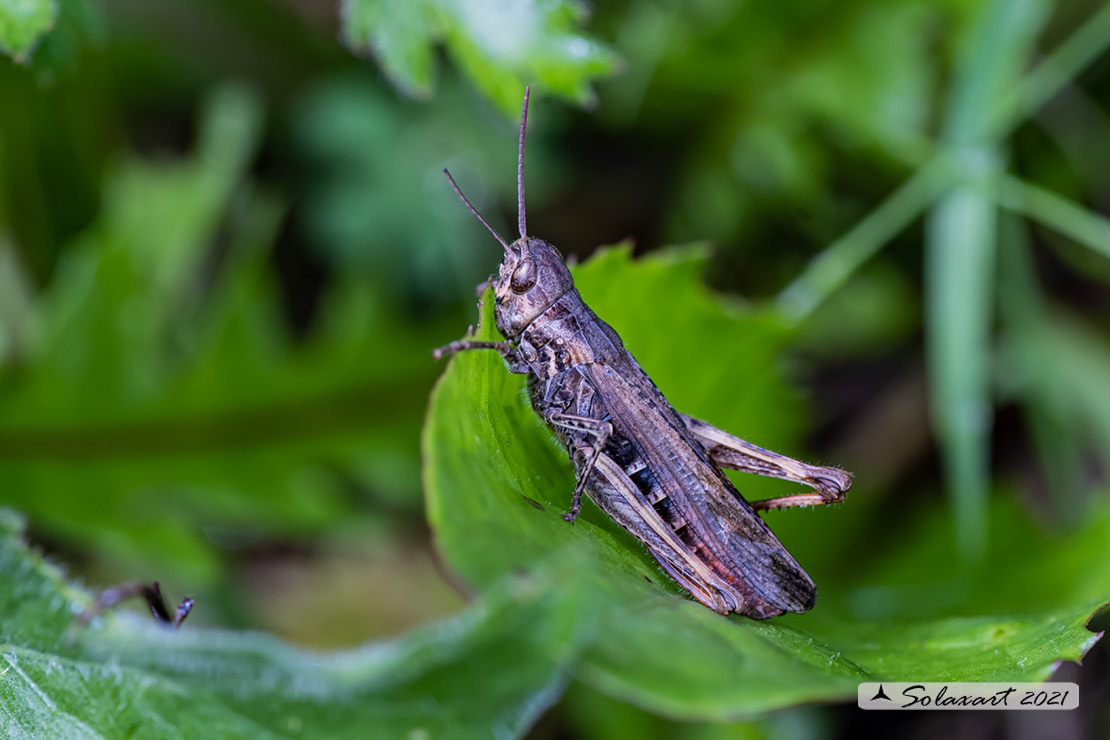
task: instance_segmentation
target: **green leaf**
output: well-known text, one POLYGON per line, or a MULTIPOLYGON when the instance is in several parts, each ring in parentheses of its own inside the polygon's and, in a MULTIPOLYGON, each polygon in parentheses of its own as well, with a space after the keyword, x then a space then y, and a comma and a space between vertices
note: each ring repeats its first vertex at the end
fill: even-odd
POLYGON ((378 60, 387 76, 400 88, 413 97, 425 99, 430 97, 434 88, 434 56, 433 52, 434 34, 429 26, 431 10, 425 3, 402 0, 344 0, 340 8, 347 43, 355 49, 368 47, 378 60))
POLYGON ((22 63, 32 51, 35 45, 55 24, 58 13, 58 5, 56 0, 0 0, 0 52, 12 57, 16 62, 22 63))
MULTIPOLYGON (((849 279, 851 275, 883 248, 933 201, 957 181, 960 170, 953 167, 952 157, 942 151, 920 166, 914 175, 870 213, 813 259, 807 269, 783 290, 778 299, 785 316, 798 320, 804 319, 849 279)), ((1110 41, 1110 6, 1106 6, 1092 16, 1018 84, 1003 82, 995 84, 997 101, 989 111, 978 110, 981 120, 973 123, 978 132, 994 141, 999 141, 1042 106, 1103 53, 1110 41)), ((1082 243, 1104 229, 1099 222, 1075 213, 1049 198, 1047 193, 1032 193, 1021 206, 1082 243)), ((1032 15, 1027 9, 1009 16, 1006 21, 1024 25, 1037 22, 1036 8, 1032 15)), ((964 106, 972 111, 982 108, 978 92, 963 93, 964 106)), ((1009 46, 1028 43, 1027 30, 1018 29, 1017 33, 1010 31, 1009 46)), ((991 60, 984 60, 983 73, 1006 74, 1005 64, 995 67, 991 60)), ((999 195, 1012 207, 1017 206, 1017 196, 1012 187, 999 195)), ((998 28, 982 23, 981 34, 991 37, 998 28)), ((968 44, 973 49, 995 49, 994 43, 968 44)), ((991 84, 990 75, 985 74, 976 84, 991 84)), ((1016 53, 1014 49, 1002 48, 1003 56, 1016 53)), ((957 156, 969 153, 956 150, 957 156)))
POLYGON ((177 631, 161 628, 148 617, 119 612, 95 619, 89 629, 73 629, 73 616, 91 600, 18 540, 19 519, 9 511, 0 510, 0 725, 10 737, 256 737, 275 738, 320 737, 519 737, 562 692, 568 663, 575 657, 590 608, 566 563, 509 578, 488 591, 485 598, 456 617, 415 630, 398 639, 339 653, 307 653, 263 634, 183 627, 177 631))
POLYGON ((534 84, 582 104, 592 101, 591 80, 614 71, 617 57, 606 47, 576 30, 587 18, 586 6, 574 0, 537 3, 520 0, 502 0, 493 4, 482 0, 344 0, 340 10, 347 44, 356 51, 368 50, 375 56, 392 82, 408 95, 423 99, 429 98, 434 88, 434 44, 441 42, 474 84, 509 114, 519 111, 521 92, 526 84, 534 84))
POLYGON ((999 1, 982 5, 967 40, 950 96, 944 142, 960 163, 960 180, 936 205, 926 223, 926 324, 933 424, 940 442, 947 492, 952 502, 961 551, 969 558, 980 557, 987 534, 987 494, 989 487, 989 435, 991 415, 989 346, 992 316, 997 210, 995 198, 1006 159, 991 115, 994 108, 1020 80, 1022 69, 1034 48, 1036 37, 1048 14, 1047 2, 1035 0, 1014 3, 999 1))
POLYGON ((1000 204, 1054 229, 1105 257, 1110 257, 1110 219, 1070 201, 1059 194, 1012 176, 1006 176, 1000 184, 999 200, 1000 204))
POLYGON ((1020 399, 1026 410, 1027 421, 1055 500, 1055 513, 1074 522, 1083 513, 1081 504, 1093 483, 1084 473, 1086 459, 1093 454, 1098 459, 1110 455, 1110 398, 1105 391, 1110 381, 1110 354, 1103 333, 1047 303, 1040 287, 1026 231, 1010 221, 1010 249, 1005 253, 1001 271, 1000 312, 1005 327, 998 365, 1006 370, 998 374, 998 384, 1002 393, 1020 399))
MULTIPOLYGON (((1110 596, 1110 583, 1059 577, 1044 589, 1067 598, 991 602, 990 572, 966 572, 965 612, 924 608, 912 598, 876 603, 876 596, 900 585, 913 593, 913 581, 900 580, 925 558, 944 564, 944 575, 960 572, 961 564, 937 556, 932 543, 946 542, 947 522, 929 519, 929 532, 898 560, 905 568, 878 573, 884 555, 871 545, 851 552, 868 511, 852 500, 837 509, 778 512, 767 519, 819 584, 820 594, 814 612, 761 622, 720 616, 692 601, 662 573, 640 544, 589 503, 573 527, 560 519, 574 485, 569 460, 531 411, 522 393, 523 379, 509 374, 495 353, 467 352, 452 359, 433 396, 424 433, 425 481, 429 518, 448 563, 469 583, 484 590, 505 573, 562 552, 582 553, 581 581, 590 583, 598 614, 597 636, 575 671, 577 677, 615 697, 682 719, 723 720, 807 701, 849 699, 861 680, 923 680, 962 677, 972 680, 1042 680, 1061 659, 1078 659, 1097 638, 1083 627, 1100 602, 1110 596)), ((787 332, 770 316, 716 299, 699 282, 705 259, 700 251, 677 250, 632 261, 629 249, 603 251, 574 272, 583 297, 618 333, 676 407, 760 443, 796 454, 796 402, 777 372, 787 332)), ((1095 536, 1075 542, 1074 549, 1052 546, 1059 557, 1094 563, 1110 558, 1110 540, 1095 536)), ((1002 553, 1011 572, 1022 573, 1020 562, 1043 555, 1048 546, 1002 553)), ((490 299, 479 337, 493 338, 490 299)), ((744 476, 739 488, 747 495, 757 489, 753 478, 744 476)))
MULTIPOLYGON (((295 194, 307 245, 333 264, 377 278, 376 289, 386 307, 398 302, 432 315, 444 304, 473 303, 474 284, 487 277, 491 243, 485 230, 467 228, 475 224, 442 175, 446 165, 478 208, 493 216, 499 203, 516 202, 516 123, 494 124, 474 106, 474 94, 452 79, 437 90, 434 116, 425 106, 398 102, 392 90, 367 85, 361 77, 342 77, 315 84, 296 100, 291 142, 313 176, 304 180, 295 194)), ((550 154, 545 141, 537 136, 529 140, 529 177, 540 183, 551 178, 550 154)), ((542 208, 543 188, 537 187, 528 194, 542 208)))
POLYGON ((303 341, 293 342, 281 312, 269 253, 285 210, 282 203, 247 179, 264 114, 258 100, 244 88, 217 89, 203 113, 196 150, 187 158, 157 161, 129 157, 108 173, 103 210, 62 259, 49 291, 33 303, 39 329, 19 372, 0 376, 0 501, 29 514, 43 536, 78 548, 97 547, 97 557, 150 567, 164 580, 187 579, 195 587, 208 587, 218 578, 220 543, 298 536, 350 518, 357 502, 350 489, 392 499, 401 508, 419 516, 419 428, 424 397, 433 380, 431 328, 410 325, 389 316, 379 294, 356 278, 343 278, 323 299, 316 325, 303 341), (390 347, 390 362, 382 361, 381 347, 390 347))
POLYGON ((779 307, 785 317, 800 322, 811 316, 821 303, 841 288, 857 270, 889 243, 914 220, 941 194, 944 184, 944 176, 950 165, 944 157, 936 157, 921 168, 908 180, 865 217, 813 259, 804 271, 782 290, 777 299, 779 307))

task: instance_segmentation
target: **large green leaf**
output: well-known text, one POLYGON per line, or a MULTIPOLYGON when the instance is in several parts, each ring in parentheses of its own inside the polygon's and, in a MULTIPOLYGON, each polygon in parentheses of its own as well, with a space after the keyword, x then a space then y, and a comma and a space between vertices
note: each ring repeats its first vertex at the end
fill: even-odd
POLYGON ((492 3, 479 0, 343 0, 341 13, 346 41, 355 51, 371 50, 392 82, 411 96, 428 98, 434 87, 434 45, 441 41, 475 85, 509 113, 519 109, 520 90, 531 82, 582 103, 591 100, 590 80, 613 71, 616 61, 615 54, 575 28, 586 19, 586 6, 576 0, 542 3, 508 0, 492 3))
MULTIPOLYGON (((1068 562, 1106 563, 1110 540, 1097 534, 1071 540, 1067 546, 1035 542, 999 550, 993 564, 1015 575, 1002 580, 989 571, 964 572, 952 558, 945 522, 926 516, 927 535, 896 540, 885 554, 876 546, 850 547, 865 537, 869 508, 850 500, 836 509, 785 511, 767 518, 820 586, 814 611, 764 622, 722 617, 689 600, 661 572, 639 544, 589 503, 574 526, 561 521, 573 487, 570 463, 526 405, 519 376, 511 376, 494 353, 469 352, 453 359, 434 393, 424 434, 425 480, 429 517, 447 562, 468 582, 484 590, 504 573, 565 551, 585 553, 580 578, 596 585, 599 635, 576 670, 578 677, 612 695, 673 716, 691 719, 724 719, 806 701, 850 698, 861 680, 1017 680, 1046 679, 1060 659, 1078 659, 1097 639, 1084 625, 1110 591, 1110 580, 1096 567, 1048 579, 1024 602, 1018 574, 1050 552, 1057 567, 1068 562), (962 608, 919 603, 955 579, 962 608), (930 560, 942 570, 918 590, 930 560)), ((785 331, 770 317, 715 300, 699 283, 704 260, 697 251, 670 252, 634 261, 624 249, 605 251, 574 271, 584 297, 617 331, 675 406, 755 441, 795 453, 796 404, 779 376, 785 331)), ((488 301, 481 336, 493 337, 488 301)), ((741 491, 756 491, 753 478, 743 478, 741 491)))
POLYGON ((166 630, 146 617, 121 612, 98 618, 87 629, 73 629, 74 616, 90 599, 18 540, 19 517, 0 509, 0 725, 6 737, 99 738, 259 737, 266 738, 327 737, 418 737, 499 738, 519 736, 562 693, 568 665, 577 652, 589 604, 565 562, 507 579, 457 617, 415 630, 401 638, 340 653, 317 654, 300 651, 264 634, 201 629, 166 630))

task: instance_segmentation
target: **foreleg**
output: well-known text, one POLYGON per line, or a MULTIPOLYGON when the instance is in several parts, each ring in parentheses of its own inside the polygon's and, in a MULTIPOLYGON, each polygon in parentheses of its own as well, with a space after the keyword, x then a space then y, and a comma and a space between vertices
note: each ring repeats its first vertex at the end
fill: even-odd
POLYGON ((521 362, 516 349, 510 342, 500 341, 458 340, 433 350, 433 358, 437 360, 442 359, 444 356, 467 350, 490 349, 497 351, 507 363, 509 371, 516 374, 527 374, 529 369, 521 362))

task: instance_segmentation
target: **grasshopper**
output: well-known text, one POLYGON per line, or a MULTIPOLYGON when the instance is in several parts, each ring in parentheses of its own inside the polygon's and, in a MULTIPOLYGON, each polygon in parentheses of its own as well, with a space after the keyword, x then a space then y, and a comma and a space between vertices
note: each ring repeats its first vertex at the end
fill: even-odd
POLYGON ((129 599, 139 597, 145 600, 152 615, 157 621, 168 626, 179 627, 190 613, 195 601, 190 597, 186 597, 171 615, 157 582, 149 583, 138 581, 129 581, 120 585, 102 591, 94 602, 77 616, 74 625, 81 627, 87 624, 96 616, 107 609, 129 599))
POLYGON ((579 514, 583 493, 642 543, 666 573, 704 605, 721 614, 739 613, 756 619, 809 610, 815 602, 816 585, 758 515, 757 511, 841 502, 852 476, 837 468, 813 466, 753 445, 709 424, 676 411, 622 343, 620 336, 585 304, 558 249, 527 234, 524 189, 524 149, 529 93, 526 87, 520 123, 517 170, 519 239, 509 244, 468 201, 446 168, 444 172, 458 196, 505 249, 499 271, 479 287, 479 297, 494 284, 496 326, 505 341, 458 340, 434 351, 435 359, 465 350, 494 350, 502 355, 511 373, 526 375, 531 406, 570 453, 577 483, 564 521, 573 522, 579 514), (747 502, 721 468, 728 468, 803 483, 814 491, 747 502))

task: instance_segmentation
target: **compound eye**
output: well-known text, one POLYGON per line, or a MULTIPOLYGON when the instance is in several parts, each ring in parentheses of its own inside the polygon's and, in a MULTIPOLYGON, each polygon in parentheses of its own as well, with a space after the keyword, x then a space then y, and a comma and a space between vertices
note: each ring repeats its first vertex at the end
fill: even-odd
POLYGON ((522 259, 512 275, 510 283, 511 288, 515 293, 520 294, 526 293, 534 287, 537 281, 538 273, 536 265, 532 258, 526 257, 522 259))

